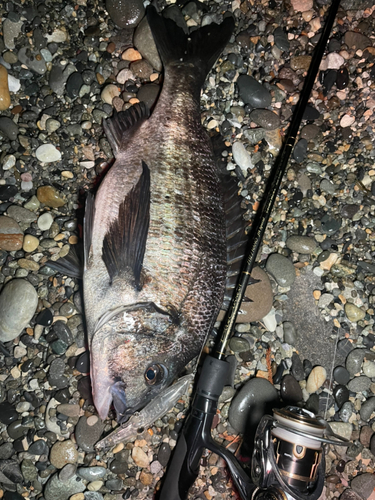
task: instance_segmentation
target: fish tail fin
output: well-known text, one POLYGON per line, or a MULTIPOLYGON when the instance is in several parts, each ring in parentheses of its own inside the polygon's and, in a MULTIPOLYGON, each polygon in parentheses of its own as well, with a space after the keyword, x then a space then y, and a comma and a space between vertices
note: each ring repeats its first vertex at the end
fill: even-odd
POLYGON ((207 25, 187 34, 172 20, 159 15, 154 7, 149 6, 146 11, 149 24, 158 50, 163 63, 165 67, 180 64, 186 66, 190 66, 195 77, 197 85, 202 86, 208 73, 223 50, 229 41, 234 29, 234 19, 232 16, 226 17, 220 25, 214 23, 207 25))

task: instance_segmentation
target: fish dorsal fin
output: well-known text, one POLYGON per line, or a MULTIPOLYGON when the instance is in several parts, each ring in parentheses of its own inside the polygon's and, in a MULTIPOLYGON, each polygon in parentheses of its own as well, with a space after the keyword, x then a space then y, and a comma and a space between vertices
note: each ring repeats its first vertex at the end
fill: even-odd
POLYGON ((103 121, 103 127, 111 146, 114 154, 116 156, 122 144, 129 141, 130 138, 139 127, 149 116, 149 110, 147 106, 144 102, 139 102, 124 111, 119 112, 115 111, 111 117, 103 121))
POLYGON ((236 179, 229 174, 225 173, 221 179, 221 184, 224 201, 225 220, 226 226, 227 254, 227 273, 226 286, 223 305, 223 310, 228 308, 242 265, 248 240, 246 233, 246 222, 243 218, 245 210, 241 208, 241 198, 238 194, 238 188, 236 179))
POLYGON ((140 277, 146 245, 149 225, 150 211, 150 172, 148 166, 142 161, 142 173, 138 182, 125 197, 124 201, 120 204, 118 217, 111 224, 103 240, 102 257, 112 282, 114 277, 125 271, 130 271, 134 277, 134 284, 136 288, 140 288, 140 277))
POLYGON ((86 271, 88 263, 89 255, 92 239, 92 235, 93 223, 95 211, 95 205, 94 196, 92 193, 88 193, 85 206, 84 225, 84 271, 86 271))

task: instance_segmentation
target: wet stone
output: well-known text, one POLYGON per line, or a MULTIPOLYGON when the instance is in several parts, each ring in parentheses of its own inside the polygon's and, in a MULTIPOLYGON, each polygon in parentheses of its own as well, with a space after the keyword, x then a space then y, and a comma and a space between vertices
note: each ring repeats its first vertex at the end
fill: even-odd
POLYGON ((18 127, 14 121, 8 117, 2 116, 0 118, 0 130, 8 139, 12 141, 16 140, 18 135, 19 131, 18 127))
POLYGON ((77 470, 77 474, 84 479, 88 481, 92 481, 103 478, 106 474, 107 473, 107 469, 103 467, 79 467, 77 470))
MULTIPOLYGON (((8 427, 7 431, 9 435, 12 439, 16 440, 26 435, 28 430, 28 428, 22 425, 22 421, 13 419, 8 427)), ((0 406, 0 411, 2 411, 1 404, 0 406)))
POLYGON ((110 463, 109 468, 110 471, 115 474, 124 474, 127 472, 128 468, 127 462, 122 462, 116 459, 110 463))
POLYGON ((171 451, 170 447, 168 443, 162 443, 162 444, 159 449, 158 454, 158 460, 161 465, 165 467, 169 461, 171 455, 171 451))
POLYGON ((346 401, 342 406, 339 411, 339 415, 342 422, 349 422, 350 417, 352 416, 353 410, 353 405, 350 401, 346 401))
POLYGON ((366 314, 363 310, 351 303, 346 303, 344 307, 347 318, 352 322, 357 322, 363 320, 366 314))
POLYGON ((42 186, 37 189, 37 197, 39 201, 47 206, 54 208, 58 208, 64 206, 66 202, 63 198, 61 198, 58 192, 55 187, 49 186, 42 186))
POLYGON ((232 351, 237 352, 244 352, 249 350, 250 346, 249 342, 244 338, 238 337, 232 337, 229 343, 229 346, 232 351))
POLYGON ((36 320, 36 324, 42 325, 47 327, 51 325, 53 321, 53 315, 51 310, 49 309, 44 309, 37 315, 36 320))
POLYGON ((280 391, 281 397, 285 403, 292 404, 298 403, 303 400, 302 390, 298 382, 293 376, 288 374, 283 377, 280 387, 280 391))
POLYGON ((0 216, 0 249, 7 251, 14 251, 18 250, 22 248, 23 240, 23 232, 20 227, 18 223, 10 217, 0 216))
POLYGON ((48 380, 51 386, 54 386, 61 389, 66 387, 68 384, 68 379, 64 374, 65 368, 65 364, 62 358, 57 358, 52 361, 48 374, 48 380))

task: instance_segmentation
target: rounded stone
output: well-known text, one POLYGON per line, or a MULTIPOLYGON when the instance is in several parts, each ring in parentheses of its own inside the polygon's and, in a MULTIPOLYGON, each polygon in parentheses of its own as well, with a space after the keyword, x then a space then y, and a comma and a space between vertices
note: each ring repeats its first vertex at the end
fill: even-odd
POLYGON ((327 378, 327 374, 325 368, 321 366, 318 366, 314 367, 309 376, 307 380, 306 389, 309 394, 315 393, 323 384, 327 378))
POLYGON ((291 250, 297 253, 304 254, 310 254, 314 252, 317 246, 316 241, 312 238, 305 236, 290 236, 286 242, 286 246, 291 250))
POLYGON ((11 103, 11 99, 8 84, 8 73, 6 68, 2 65, 0 65, 0 111, 4 111, 9 108, 11 103))
POLYGON ((252 428, 256 428, 263 415, 269 412, 278 401, 278 392, 268 380, 260 378, 253 378, 246 382, 237 395, 233 399, 229 411, 229 423, 236 431, 242 433, 252 428))
POLYGON ((297 380, 291 375, 287 373, 283 378, 281 383, 280 390, 281 397, 285 403, 291 404, 295 404, 303 400, 303 396, 301 387, 297 380))
POLYGON ((54 208, 58 208, 64 206, 66 202, 63 198, 61 198, 58 191, 52 186, 42 186, 37 189, 37 197, 39 201, 47 206, 54 208))
POLYGON ((7 425, 17 420, 18 416, 18 414, 14 407, 8 402, 6 401, 1 403, 0 404, 0 422, 7 425))
POLYGON ((237 86, 238 84, 240 98, 242 99, 245 104, 250 104, 254 108, 265 108, 271 105, 272 99, 270 92, 260 83, 252 77, 247 75, 240 75, 237 81, 237 86))
POLYGON ((38 302, 38 295, 31 283, 23 279, 13 279, 5 285, 0 295, 0 341, 7 342, 16 338, 29 323, 35 313, 38 302))
POLYGON ((366 350, 364 349, 356 348, 358 349, 353 349, 347 356, 345 364, 347 370, 352 377, 356 374, 360 372, 362 364, 366 354, 366 350))
POLYGON ((358 393, 365 391, 366 391, 370 388, 371 384, 371 379, 365 376, 358 376, 360 377, 356 377, 349 382, 348 385, 348 389, 353 392, 358 393))
POLYGON ((297 339, 297 334, 294 326, 293 323, 287 321, 283 323, 284 342, 285 342, 290 345, 294 346, 295 343, 297 339))
POLYGON ((77 469, 77 474, 84 479, 88 481, 94 481, 98 479, 102 478, 106 475, 107 471, 107 469, 103 467, 98 466, 96 467, 81 467, 77 469))
POLYGON ((346 385, 349 382, 350 378, 350 374, 348 370, 342 366, 336 366, 333 372, 333 376, 335 380, 338 384, 346 385))
POLYGON ((348 319, 352 322, 357 322, 363 320, 366 314, 363 310, 351 303, 347 302, 344 307, 345 313, 348 319))
POLYGON ((136 446, 134 446, 132 450, 132 458, 137 466, 143 468, 148 467, 150 461, 147 454, 140 447, 136 446))
POLYGON ((362 368, 364 375, 365 375, 370 378, 375 378, 375 362, 373 361, 367 360, 363 362, 362 368))
POLYGON ((55 467, 59 469, 63 468, 67 463, 73 464, 77 462, 78 458, 78 453, 75 444, 69 440, 55 442, 51 449, 50 458, 51 464, 55 467))
POLYGON ((263 109, 254 109, 250 114, 250 119, 259 126, 266 130, 271 131, 278 129, 280 126, 280 119, 278 115, 272 111, 263 109))
POLYGON ((247 169, 249 169, 253 168, 253 166, 250 155, 243 144, 241 142, 237 141, 232 145, 232 150, 233 158, 235 162, 242 170, 247 171, 247 169))
POLYGON ((7 251, 14 251, 18 250, 22 248, 23 240, 24 236, 22 231, 19 225, 15 220, 10 217, 0 216, 0 249, 7 251))
POLYGON ((117 86, 112 84, 110 84, 105 87, 104 88, 101 93, 101 99, 106 103, 112 105, 112 100, 120 95, 120 92, 117 86))
POLYGON ((75 434, 78 446, 83 450, 87 452, 94 450, 94 446, 99 439, 102 433, 104 428, 104 424, 98 417, 94 425, 89 425, 88 419, 86 417, 82 416, 79 420, 75 430, 75 434))
POLYGON ((61 154, 59 150, 52 144, 44 144, 40 146, 39 146, 36 151, 35 153, 38 160, 47 163, 59 161, 61 158, 61 154))
POLYGON ((23 250, 28 253, 32 252, 38 248, 39 244, 39 239, 34 236, 30 234, 26 234, 24 237, 23 242, 23 250))
POLYGON ((143 17, 145 12, 142 0, 106 0, 106 8, 113 22, 118 26, 122 28, 134 28, 140 21, 143 17))
POLYGON ((370 419, 372 414, 375 410, 375 396, 373 396, 365 401, 362 405, 360 412, 360 416, 361 418, 364 422, 368 422, 370 419))
POLYGON ((43 214, 38 218, 37 223, 40 230, 44 231, 49 230, 54 220, 52 214, 49 212, 47 212, 43 214))
POLYGON ((267 260, 266 266, 266 270, 273 276, 278 284, 283 287, 288 287, 292 285, 294 281, 296 276, 296 272, 293 263, 283 255, 276 253, 270 255, 267 260))
POLYGON ((73 495, 77 493, 82 492, 87 488, 81 479, 81 478, 76 475, 65 481, 61 481, 58 474, 54 474, 48 481, 46 485, 43 493, 44 493, 45 500, 67 500, 73 495))

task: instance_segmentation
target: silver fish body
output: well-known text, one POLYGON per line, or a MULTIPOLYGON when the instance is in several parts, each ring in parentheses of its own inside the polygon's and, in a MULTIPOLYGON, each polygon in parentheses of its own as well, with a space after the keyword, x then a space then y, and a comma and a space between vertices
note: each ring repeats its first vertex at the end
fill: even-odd
MULTIPOLYGON (((91 362, 91 378, 95 405, 101 418, 105 418, 113 401, 118 420, 122 421, 153 398, 160 390, 169 385, 188 362, 198 355, 218 313, 223 297, 226 273, 226 249, 224 211, 217 170, 208 136, 201 126, 199 102, 200 87, 205 77, 193 50, 193 57, 185 61, 168 58, 168 49, 161 49, 165 75, 162 92, 150 119, 140 115, 137 126, 120 136, 117 121, 107 126, 108 135, 118 135, 114 145, 116 160, 99 188, 94 203, 89 203, 85 224, 84 298, 91 362)), ((218 50, 222 50, 229 38, 233 28, 231 19, 225 22, 218 50)), ((149 21, 154 32, 165 27, 156 12, 149 10, 149 21)), ((220 33, 219 26, 213 24, 213 35, 220 33)), ((217 57, 216 51, 208 64, 212 64, 217 57)), ((171 35, 161 33, 161 41, 171 35)), ((168 19, 167 30, 174 29, 168 19)), ((142 115, 142 108, 137 108, 136 112, 142 115)))

